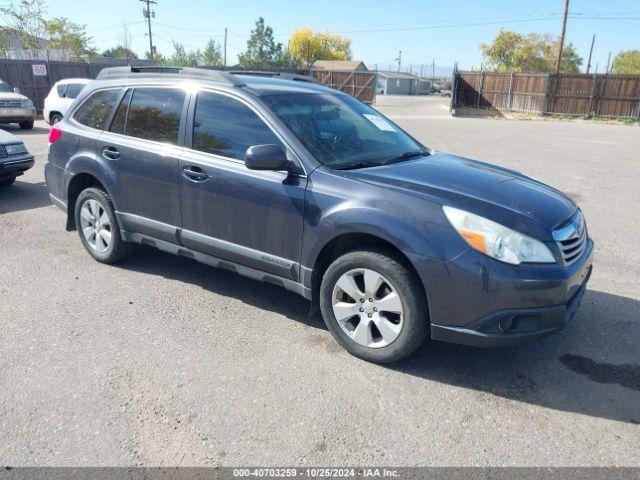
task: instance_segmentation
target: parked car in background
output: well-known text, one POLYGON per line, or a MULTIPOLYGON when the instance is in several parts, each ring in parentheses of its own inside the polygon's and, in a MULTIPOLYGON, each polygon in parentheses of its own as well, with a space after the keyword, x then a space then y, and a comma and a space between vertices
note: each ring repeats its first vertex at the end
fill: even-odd
POLYGON ((28 151, 25 145, 22 141, 12 134, 0 129, 0 187, 11 186, 15 181, 16 177, 21 175, 27 170, 31 168, 34 164, 34 157, 28 151))
POLYGON ((90 82, 90 79, 82 78, 72 78, 61 80, 55 83, 44 101, 43 117, 46 122, 52 125, 63 119, 69 108, 75 99, 82 90, 86 84, 90 82))
POLYGON ((112 264, 131 252, 133 242, 147 245, 296 291, 319 306, 328 329, 347 351, 366 360, 384 363, 407 357, 427 338, 477 346, 512 345, 553 334, 572 318, 583 296, 592 268, 593 246, 581 211, 568 196, 521 173, 427 148, 374 109, 345 94, 312 83, 184 68, 169 75, 135 67, 104 69, 96 81, 84 89, 67 118, 52 127, 45 175, 53 202, 67 213, 67 229, 76 229, 87 252, 98 261, 112 264))
POLYGON ((4 124, 11 123, 18 123, 21 129, 33 129, 36 112, 33 102, 27 97, 19 92, 19 88, 13 88, 2 80, 0 80, 0 123, 4 124))

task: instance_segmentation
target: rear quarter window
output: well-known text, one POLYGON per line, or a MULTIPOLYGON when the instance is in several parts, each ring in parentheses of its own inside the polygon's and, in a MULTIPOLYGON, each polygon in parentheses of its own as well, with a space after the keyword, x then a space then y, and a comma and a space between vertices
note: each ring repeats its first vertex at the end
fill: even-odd
POLYGON ((62 85, 57 85, 56 89, 58 97, 64 97, 67 86, 67 84, 60 84, 62 85))
POLYGON ((69 84, 66 91, 65 96, 66 98, 75 99, 81 91, 84 88, 85 84, 69 84))
POLYGON ((121 89, 110 89, 95 92, 86 99, 75 113, 73 118, 79 123, 86 126, 97 129, 103 129, 108 118, 120 94, 121 89))

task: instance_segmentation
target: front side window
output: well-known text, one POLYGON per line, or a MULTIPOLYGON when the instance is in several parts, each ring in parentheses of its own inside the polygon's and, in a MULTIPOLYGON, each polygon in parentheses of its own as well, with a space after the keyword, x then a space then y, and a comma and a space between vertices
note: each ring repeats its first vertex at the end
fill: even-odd
POLYGON ((345 94, 321 93, 293 93, 267 95, 261 98, 312 154, 319 162, 333 169, 358 168, 368 166, 375 166, 404 160, 415 156, 428 154, 428 150, 390 122, 374 109, 345 94))
POLYGON ((89 127, 99 129, 103 129, 106 121, 114 106, 120 94, 121 89, 111 89, 98 91, 92 94, 80 107, 76 112, 73 118, 78 122, 89 127))
POLYGON ((193 148, 200 151, 236 159, 244 159, 245 152, 250 147, 256 145, 276 144, 285 148, 280 141, 267 125, 260 119, 256 113, 240 101, 227 96, 209 92, 200 92, 196 102, 193 132, 193 148))
POLYGON ((177 144, 178 140, 180 121, 186 94, 183 90, 168 88, 147 88, 143 87, 134 89, 126 123, 126 134, 134 137, 156 141, 164 143, 177 144))

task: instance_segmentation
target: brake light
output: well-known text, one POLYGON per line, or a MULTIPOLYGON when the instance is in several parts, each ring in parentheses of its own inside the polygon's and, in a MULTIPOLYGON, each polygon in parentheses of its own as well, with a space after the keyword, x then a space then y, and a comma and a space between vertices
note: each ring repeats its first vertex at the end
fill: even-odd
POLYGON ((50 129, 49 136, 49 144, 52 144, 62 137, 62 131, 58 128, 54 126, 50 129))

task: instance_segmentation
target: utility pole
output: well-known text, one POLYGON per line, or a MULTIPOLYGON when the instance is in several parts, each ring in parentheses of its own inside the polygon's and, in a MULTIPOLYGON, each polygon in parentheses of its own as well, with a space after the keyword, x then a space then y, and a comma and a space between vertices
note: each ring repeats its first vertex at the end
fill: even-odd
POLYGON ((148 24, 149 48, 149 57, 152 61, 154 58, 154 48, 153 44, 152 37, 151 21, 152 17, 155 18, 155 11, 151 11, 151 4, 156 5, 158 3, 154 0, 138 0, 146 4, 146 6, 143 10, 143 15, 146 19, 148 24))
POLYGON ((609 73, 610 61, 611 57, 611 53, 610 51, 608 55, 608 59, 607 61, 605 73, 607 74, 609 73))
POLYGON ((555 70, 553 73, 558 74, 560 70, 562 54, 563 50, 565 36, 566 30, 566 25, 569 7, 569 0, 565 0, 565 7, 561 34, 559 47, 555 70))
POLYGON ((591 64, 592 55, 595 41, 595 34, 593 34, 590 50, 588 61, 587 69, 586 70, 586 74, 589 74, 590 70, 591 64))
POLYGON ((399 54, 399 55, 397 59, 398 65, 398 72, 399 74, 401 70, 402 56, 402 52, 400 49, 399 54))
POLYGON ((424 64, 421 64, 420 77, 421 78, 425 77, 424 76, 423 74, 424 68, 424 64))
POLYGON ((433 59, 432 64, 432 79, 436 78, 435 77, 435 59, 433 59))
POLYGON ((227 29, 225 26, 224 33, 224 65, 226 68, 227 64, 227 29))

